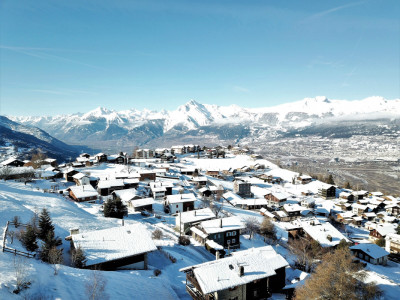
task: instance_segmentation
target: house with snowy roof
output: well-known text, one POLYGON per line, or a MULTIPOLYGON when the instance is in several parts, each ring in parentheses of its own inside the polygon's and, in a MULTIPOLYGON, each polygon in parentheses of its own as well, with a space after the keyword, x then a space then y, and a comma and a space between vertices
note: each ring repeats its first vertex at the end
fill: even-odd
POLYGON ((12 167, 22 167, 25 163, 22 161, 15 158, 10 158, 0 163, 0 166, 7 167, 5 166, 12 167))
POLYGON ((270 297, 272 292, 280 291, 285 285, 286 268, 289 264, 281 255, 277 254, 271 246, 265 246, 232 253, 232 256, 180 269, 180 271, 186 273, 186 290, 193 299, 264 299, 270 297))
POLYGON ((90 183, 90 177, 80 172, 72 176, 73 179, 77 186, 78 185, 89 185, 90 183))
POLYGON ((189 235, 190 234, 191 234, 190 228, 196 225, 197 225, 203 221, 215 219, 215 215, 211 210, 210 208, 205 208, 201 209, 195 210, 179 213, 176 217, 176 226, 181 229, 181 233, 189 235))
POLYGON ((70 197, 79 202, 86 201, 96 200, 98 198, 98 194, 96 190, 90 185, 82 185, 78 186, 72 186, 67 189, 68 192, 70 197))
POLYGON ((187 194, 178 194, 170 195, 166 196, 166 200, 164 200, 164 210, 172 214, 177 214, 175 213, 190 211, 194 209, 194 203, 196 199, 195 195, 191 193, 187 194))
POLYGON ((379 246, 375 244, 367 243, 360 243, 360 244, 352 246, 349 248, 353 255, 361 259, 373 264, 386 265, 387 263, 389 252, 379 246))
POLYGON ((369 239, 370 240, 373 242, 374 242, 382 238, 384 238, 389 234, 391 234, 396 233, 396 229, 395 229, 397 226, 393 224, 389 224, 385 223, 383 224, 377 224, 375 228, 375 229, 370 230, 369 239))
POLYGON ((147 257, 148 253, 157 250, 149 232, 144 225, 138 223, 125 226, 115 227, 107 229, 93 231, 74 234, 71 235, 71 247, 75 249, 79 247, 83 250, 87 259, 85 268, 105 270, 128 269, 147 269, 147 257))
POLYGON ((195 239, 207 247, 208 250, 215 247, 208 245, 208 248, 206 243, 210 240, 213 241, 219 245, 223 248, 227 249, 228 248, 233 249, 240 248, 240 233, 245 227, 245 225, 241 219, 237 217, 227 217, 225 218, 215 219, 201 222, 201 223, 197 225, 190 228, 193 238, 195 239))
POLYGON ((95 159, 98 163, 107 162, 108 159, 106 154, 104 153, 99 153, 94 156, 95 159))
POLYGON ((158 181, 158 182, 149 182, 151 194, 152 195, 154 199, 162 199, 167 195, 172 195, 173 184, 169 182, 158 181))
POLYGON ((391 253, 394 253, 399 254, 400 252, 400 235, 395 233, 388 233, 385 239, 385 250, 391 253))
POLYGON ((270 206, 280 207, 281 206, 285 203, 290 195, 284 192, 270 192, 264 196, 265 198, 268 202, 270 206))

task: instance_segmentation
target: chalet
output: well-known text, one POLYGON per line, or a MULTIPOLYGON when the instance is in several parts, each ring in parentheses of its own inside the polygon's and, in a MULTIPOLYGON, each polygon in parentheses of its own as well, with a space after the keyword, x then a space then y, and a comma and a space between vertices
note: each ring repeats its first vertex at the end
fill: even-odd
POLYGON ((346 192, 342 192, 339 194, 339 198, 342 199, 344 199, 350 202, 353 202, 354 200, 354 195, 352 193, 346 192))
POLYGON ((69 182, 74 182, 74 180, 73 176, 79 173, 79 171, 75 170, 75 169, 71 167, 62 171, 64 175, 65 180, 69 182))
POLYGON ((131 225, 75 234, 71 235, 71 247, 75 249, 79 247, 83 250, 87 259, 85 268, 91 269, 104 270, 129 269, 147 269, 147 256, 149 252, 156 251, 157 249, 146 227, 140 224, 133 224, 131 225))
POLYGON ((312 177, 307 175, 302 175, 297 177, 297 181, 302 184, 307 184, 311 182, 312 181, 312 177))
POLYGON ((85 165, 85 163, 81 162, 72 162, 71 165, 73 168, 83 168, 85 165))
POLYGON ((289 196, 289 195, 283 192, 273 192, 269 193, 264 196, 266 200, 268 200, 270 206, 280 207, 281 206, 286 202, 289 196))
POLYGON ((52 167, 56 167, 58 166, 57 161, 56 159, 50 158, 46 158, 45 160, 44 158, 44 162, 47 164, 51 165, 52 167))
POLYGON ((86 153, 83 153, 78 156, 84 158, 89 159, 90 158, 90 154, 86 153))
POLYGON ((209 239, 226 249, 228 248, 233 249, 240 248, 240 231, 244 229, 245 227, 244 223, 237 217, 229 217, 223 218, 210 220, 201 222, 199 225, 190 228, 191 231, 194 238, 201 243, 206 246, 209 251, 212 247, 206 244, 209 239))
POLYGON ((34 169, 30 166, 31 167, 22 166, 24 167, 0 167, 0 171, 3 175, 4 180, 5 179, 21 179, 26 180, 26 181, 31 179, 34 178, 35 174, 36 174, 34 169))
POLYGON ((318 194, 320 197, 328 200, 329 199, 335 199, 336 197, 336 188, 335 186, 323 183, 322 183, 319 188, 318 190, 318 194))
POLYGON ((220 175, 220 171, 219 170, 215 170, 212 169, 208 170, 207 169, 206 174, 207 176, 216 177, 216 178, 220 175))
POLYGON ((116 155, 111 155, 107 157, 108 162, 116 164, 125 164, 126 162, 126 157, 124 155, 120 154, 116 155))
POLYGON ((375 213, 373 212, 367 212, 362 214, 363 219, 370 221, 374 220, 377 217, 375 213))
POLYGON ((300 228, 300 234, 312 239, 316 241, 324 248, 335 247, 339 244, 341 240, 345 240, 347 242, 351 241, 346 237, 328 222, 321 221, 316 218, 308 218, 306 219, 298 219, 293 221, 294 225, 296 225, 300 228))
POLYGON ((305 210, 304 208, 297 204, 284 204, 283 207, 283 211, 287 214, 291 221, 292 220, 298 218, 302 216, 301 213, 304 209, 305 210))
POLYGON ((98 194, 96 190, 90 185, 82 185, 78 186, 73 186, 68 188, 69 194, 71 198, 78 202, 88 201, 95 200, 98 198, 98 194))
POLYGON ((289 216, 285 211, 274 211, 272 212, 276 219, 281 222, 288 222, 290 221, 290 217, 289 216))
POLYGON ((200 186, 204 186, 206 185, 208 181, 207 177, 203 176, 198 176, 200 177, 193 177, 191 181, 196 185, 202 187, 200 186))
POLYGON ((160 158, 162 162, 166 162, 173 163, 176 158, 173 154, 169 153, 165 153, 161 155, 160 158))
POLYGON ((139 172, 140 176, 139 180, 142 181, 155 181, 156 179, 156 172, 148 170, 143 170, 139 172))
POLYGON ((128 201, 128 207, 132 208, 134 212, 143 211, 152 212, 154 203, 155 203, 153 198, 141 198, 139 199, 133 199, 128 201))
POLYGON ((133 178, 129 177, 124 179, 123 180, 123 184, 124 182, 125 189, 133 188, 137 188, 139 184, 139 179, 137 178, 133 178))
POLYGON ((385 250, 391 253, 399 254, 400 252, 400 235, 395 233, 388 233, 385 239, 385 250))
POLYGON ((251 192, 251 183, 240 180, 235 180, 233 186, 233 192, 244 198, 248 198, 253 197, 253 194, 251 192))
POLYGON ((352 246, 349 248, 353 255, 361 259, 373 264, 386 265, 387 263, 389 252, 379 246, 375 244, 367 243, 360 243, 360 244, 352 246))
POLYGON ((194 173, 198 173, 198 170, 195 168, 182 168, 181 170, 180 168, 180 173, 184 175, 194 175, 194 173))
POLYGON ((368 192, 366 191, 353 191, 352 193, 354 197, 354 201, 361 200, 368 195, 368 192))
POLYGON ((400 205, 398 204, 391 204, 386 206, 385 205, 385 210, 389 213, 395 216, 399 216, 400 214, 400 205))
POLYGON ((152 195, 154 199, 161 199, 168 195, 172 195, 173 184, 168 182, 165 182, 159 181, 157 182, 150 182, 150 190, 152 195))
POLYGON ((174 154, 185 154, 186 152, 186 148, 183 146, 172 146, 171 149, 171 153, 174 154))
POLYGON ((117 190, 120 190, 125 189, 125 185, 123 180, 121 179, 113 179, 111 180, 100 180, 97 185, 97 189, 98 193, 102 196, 106 196, 117 190))
POLYGON ((352 205, 352 212, 357 215, 360 216, 361 216, 366 212, 368 212, 368 207, 365 205, 360 204, 356 203, 352 205))
POLYGON ((396 233, 395 230, 395 228, 393 224, 378 224, 375 229, 372 229, 369 234, 369 240, 373 241, 374 242, 382 238, 386 238, 387 235, 396 233))
POLYGON ((265 208, 261 208, 260 210, 260 214, 266 218, 272 221, 276 221, 278 220, 276 216, 277 215, 275 215, 271 212, 269 211, 265 208))
POLYGON ((210 208, 203 208, 205 209, 201 209, 184 212, 179 213, 175 220, 176 220, 176 226, 180 229, 182 234, 188 235, 191 234, 190 228, 198 224, 203 221, 215 219, 215 215, 211 210, 210 208))
POLYGON ((120 201, 127 203, 132 200, 139 199, 141 198, 138 194, 137 190, 134 188, 128 188, 130 189, 116 190, 111 193, 111 196, 112 194, 114 200, 118 198, 122 200, 120 201))
POLYGON ((169 213, 174 214, 176 213, 190 211, 194 209, 194 203, 196 200, 196 196, 195 198, 194 194, 190 193, 191 194, 180 194, 170 195, 166 196, 166 200, 164 202, 164 210, 169 213))
POLYGON ((22 161, 15 158, 10 158, 0 163, 0 166, 5 167, 20 167, 24 166, 25 163, 22 161))
POLYGON ((72 176, 72 177, 76 185, 89 185, 90 183, 90 177, 82 173, 78 173, 72 176))
POLYGON ((268 202, 266 199, 262 198, 244 199, 237 195, 237 197, 235 197, 229 202, 236 207, 240 207, 240 208, 249 210, 250 209, 256 209, 267 208, 268 204, 268 202))
POLYGON ((107 156, 107 155, 103 153, 99 153, 94 156, 95 160, 99 163, 107 162, 108 161, 107 156))
POLYGON ((356 215, 351 211, 346 211, 348 212, 338 213, 336 216, 336 221, 341 223, 346 224, 352 223, 353 219, 353 217, 356 215))
POLYGON ((279 291, 285 286, 286 268, 289 264, 281 255, 277 254, 271 246, 265 246, 232 253, 232 256, 187 267, 179 270, 186 273, 186 290, 193 299, 265 299, 271 296, 271 293, 279 291))
POLYGON ((306 197, 301 200, 301 206, 308 208, 311 208, 315 206, 315 198, 311 197, 306 197))

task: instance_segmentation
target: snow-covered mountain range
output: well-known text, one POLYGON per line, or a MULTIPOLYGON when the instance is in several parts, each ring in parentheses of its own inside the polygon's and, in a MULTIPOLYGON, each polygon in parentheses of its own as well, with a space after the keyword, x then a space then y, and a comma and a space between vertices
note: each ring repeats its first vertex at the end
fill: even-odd
POLYGON ((236 142, 250 140, 268 138, 279 136, 283 132, 307 128, 322 123, 351 121, 364 122, 368 120, 383 119, 387 120, 400 119, 400 99, 388 100, 381 97, 370 97, 359 101, 336 100, 330 100, 324 97, 307 98, 297 102, 284 104, 278 106, 261 108, 244 108, 236 105, 224 106, 202 104, 192 100, 173 111, 152 111, 145 109, 141 111, 135 109, 119 111, 100 107, 84 114, 60 115, 52 117, 45 116, 35 117, 9 117, 14 121, 24 124, 41 128, 57 138, 71 144, 81 144, 104 149, 149 145, 163 145, 167 146, 179 142, 199 142, 218 143, 222 141, 236 142))

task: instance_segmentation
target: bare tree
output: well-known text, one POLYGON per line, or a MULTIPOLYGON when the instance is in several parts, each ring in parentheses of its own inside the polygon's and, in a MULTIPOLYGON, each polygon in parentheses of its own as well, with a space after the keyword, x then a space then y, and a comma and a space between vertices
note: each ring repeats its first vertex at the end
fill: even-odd
POLYGON ((54 273, 54 275, 57 275, 60 268, 60 264, 63 262, 62 249, 57 249, 56 247, 52 247, 49 251, 48 256, 48 261, 51 265, 53 269, 54 273))
POLYGON ((210 205, 209 206, 212 211, 216 216, 218 218, 219 218, 219 214, 223 211, 223 203, 220 203, 210 202, 210 205))
POLYGON ((97 270, 93 270, 90 277, 86 283, 86 294, 90 300, 105 300, 109 298, 105 290, 107 283, 106 279, 105 278, 101 272, 97 270))
POLYGON ((15 231, 7 231, 7 234, 10 239, 10 243, 13 244, 13 242, 15 235, 15 231))
POLYGON ((162 230, 161 230, 157 228, 157 229, 154 230, 152 234, 152 239, 154 239, 159 240, 163 238, 163 234, 162 230))
POLYGON ((18 216, 14 216, 12 220, 12 221, 14 224, 15 228, 16 228, 20 227, 18 226, 21 225, 20 217, 18 216))
POLYGON ((368 283, 363 282, 368 275, 362 269, 361 265, 354 262, 353 257, 348 249, 344 248, 331 253, 327 253, 323 258, 322 263, 317 266, 314 273, 306 280, 305 284, 296 290, 295 299, 301 300, 306 299, 363 299, 365 300, 380 299, 382 295, 380 289, 376 286, 374 282, 368 283))
POLYGON ((14 272, 16 280, 16 288, 13 292, 18 295, 22 290, 29 288, 30 282, 28 278, 28 265, 25 258, 24 258, 20 256, 14 256, 14 262, 13 260, 14 268, 14 272))
POLYGON ((260 228, 260 224, 258 220, 254 217, 250 217, 246 219, 245 220, 245 230, 249 235, 249 239, 251 240, 254 236, 255 233, 259 232, 260 228))
POLYGON ((316 264, 325 252, 325 250, 320 246, 318 242, 305 237, 299 237, 290 241, 289 245, 289 249, 296 257, 296 267, 306 272, 311 272, 315 268, 316 264))
POLYGON ((264 236, 262 237, 270 239, 274 242, 277 240, 276 234, 276 230, 274 225, 272 221, 269 219, 265 217, 264 217, 263 221, 260 226, 260 233, 264 236))
POLYGON ((8 167, 4 167, 0 168, 0 179, 6 180, 9 179, 12 173, 12 169, 8 167))

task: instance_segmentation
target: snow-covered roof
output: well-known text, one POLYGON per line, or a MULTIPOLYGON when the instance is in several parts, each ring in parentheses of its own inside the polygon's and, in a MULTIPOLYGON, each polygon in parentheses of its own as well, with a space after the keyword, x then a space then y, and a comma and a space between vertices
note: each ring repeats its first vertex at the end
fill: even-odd
POLYGON ((222 250, 224 249, 223 246, 222 246, 216 242, 212 240, 207 240, 206 243, 207 245, 216 250, 222 250))
POLYGON ((137 194, 137 190, 135 188, 131 188, 129 189, 117 190, 112 193, 114 194, 118 197, 123 201, 128 201, 134 198, 137 194))
POLYGON ((69 187, 69 188, 74 195, 78 198, 83 198, 97 196, 98 194, 96 190, 90 185, 83 185, 81 186, 73 186, 69 187))
POLYGON ((205 239, 206 237, 207 239, 208 235, 199 229, 193 226, 193 227, 190 228, 191 232, 192 232, 205 239))
POLYGON ((203 182, 208 180, 207 177, 201 176, 197 177, 193 177, 192 181, 195 182, 203 182))
POLYGON ((128 226, 115 227, 107 229, 81 233, 71 236, 75 247, 81 247, 86 255, 87 259, 86 265, 88 266, 114 260, 137 255, 157 250, 156 246, 151 238, 149 233, 145 226, 140 224, 126 225, 128 226))
POLYGON ((75 180, 76 179, 79 180, 83 178, 84 177, 88 177, 84 174, 82 173, 78 173, 72 176, 75 180))
POLYGON ((202 227, 207 234, 211 234, 220 232, 224 232, 230 230, 238 230, 246 228, 243 222, 240 218, 236 217, 226 217, 228 218, 223 218, 205 221, 201 222, 200 226, 202 227), (221 223, 222 221, 222 225, 221 227, 221 223))
POLYGON ((246 284, 253 281, 269 277, 275 275, 277 269, 288 266, 288 262, 280 255, 275 252, 271 246, 263 246, 265 247, 253 248, 232 253, 232 256, 181 269, 180 271, 187 271, 192 269, 203 293, 207 294, 246 284), (239 272, 240 267, 245 268, 242 277, 239 272))
POLYGON ((261 213, 266 216, 270 218, 275 218, 276 216, 270 212, 265 208, 261 208, 260 210, 260 214, 261 213))
POLYGON ((155 202, 153 198, 145 198, 141 199, 137 199, 133 200, 130 201, 130 205, 135 208, 149 205, 153 205, 155 202))
POLYGON ((319 220, 315 218, 305 219, 295 220, 294 223, 299 224, 308 235, 313 239, 319 242, 322 247, 330 247, 338 245, 342 239, 343 239, 349 242, 347 238, 328 222, 317 221, 319 220), (331 240, 328 239, 328 236, 330 236, 331 240))
POLYGON ((4 165, 4 166, 9 164, 13 162, 19 160, 15 158, 10 158, 0 163, 0 165, 4 165))
POLYGON ((389 255, 389 252, 388 252, 379 246, 375 244, 369 243, 360 243, 360 244, 353 246, 350 247, 351 250, 360 250, 362 251, 371 257, 375 259, 376 259, 389 255))
POLYGON ((191 194, 180 194, 168 195, 167 198, 167 202, 170 204, 179 203, 196 201, 196 198, 194 194, 190 193, 191 194))
POLYGON ((286 212, 292 212, 303 211, 305 208, 297 204, 284 204, 283 207, 286 212))
POLYGON ((376 231, 383 236, 385 236, 389 234, 394 233, 396 232, 395 227, 394 228, 393 224, 378 224, 376 227, 376 231))
POLYGON ((180 216, 175 217, 181 220, 181 223, 190 223, 197 222, 208 219, 213 218, 215 218, 215 214, 212 212, 210 208, 203 208, 205 209, 201 209, 190 211, 180 213, 180 216))
POLYGON ((234 205, 243 205, 247 206, 256 205, 268 205, 268 201, 264 198, 256 198, 248 199, 250 198, 245 199, 241 198, 237 198, 235 199, 234 199, 230 202, 234 205))
POLYGON ((124 185, 124 181, 121 179, 113 179, 109 180, 100 180, 98 183, 97 188, 102 189, 114 187, 123 187, 124 185))

